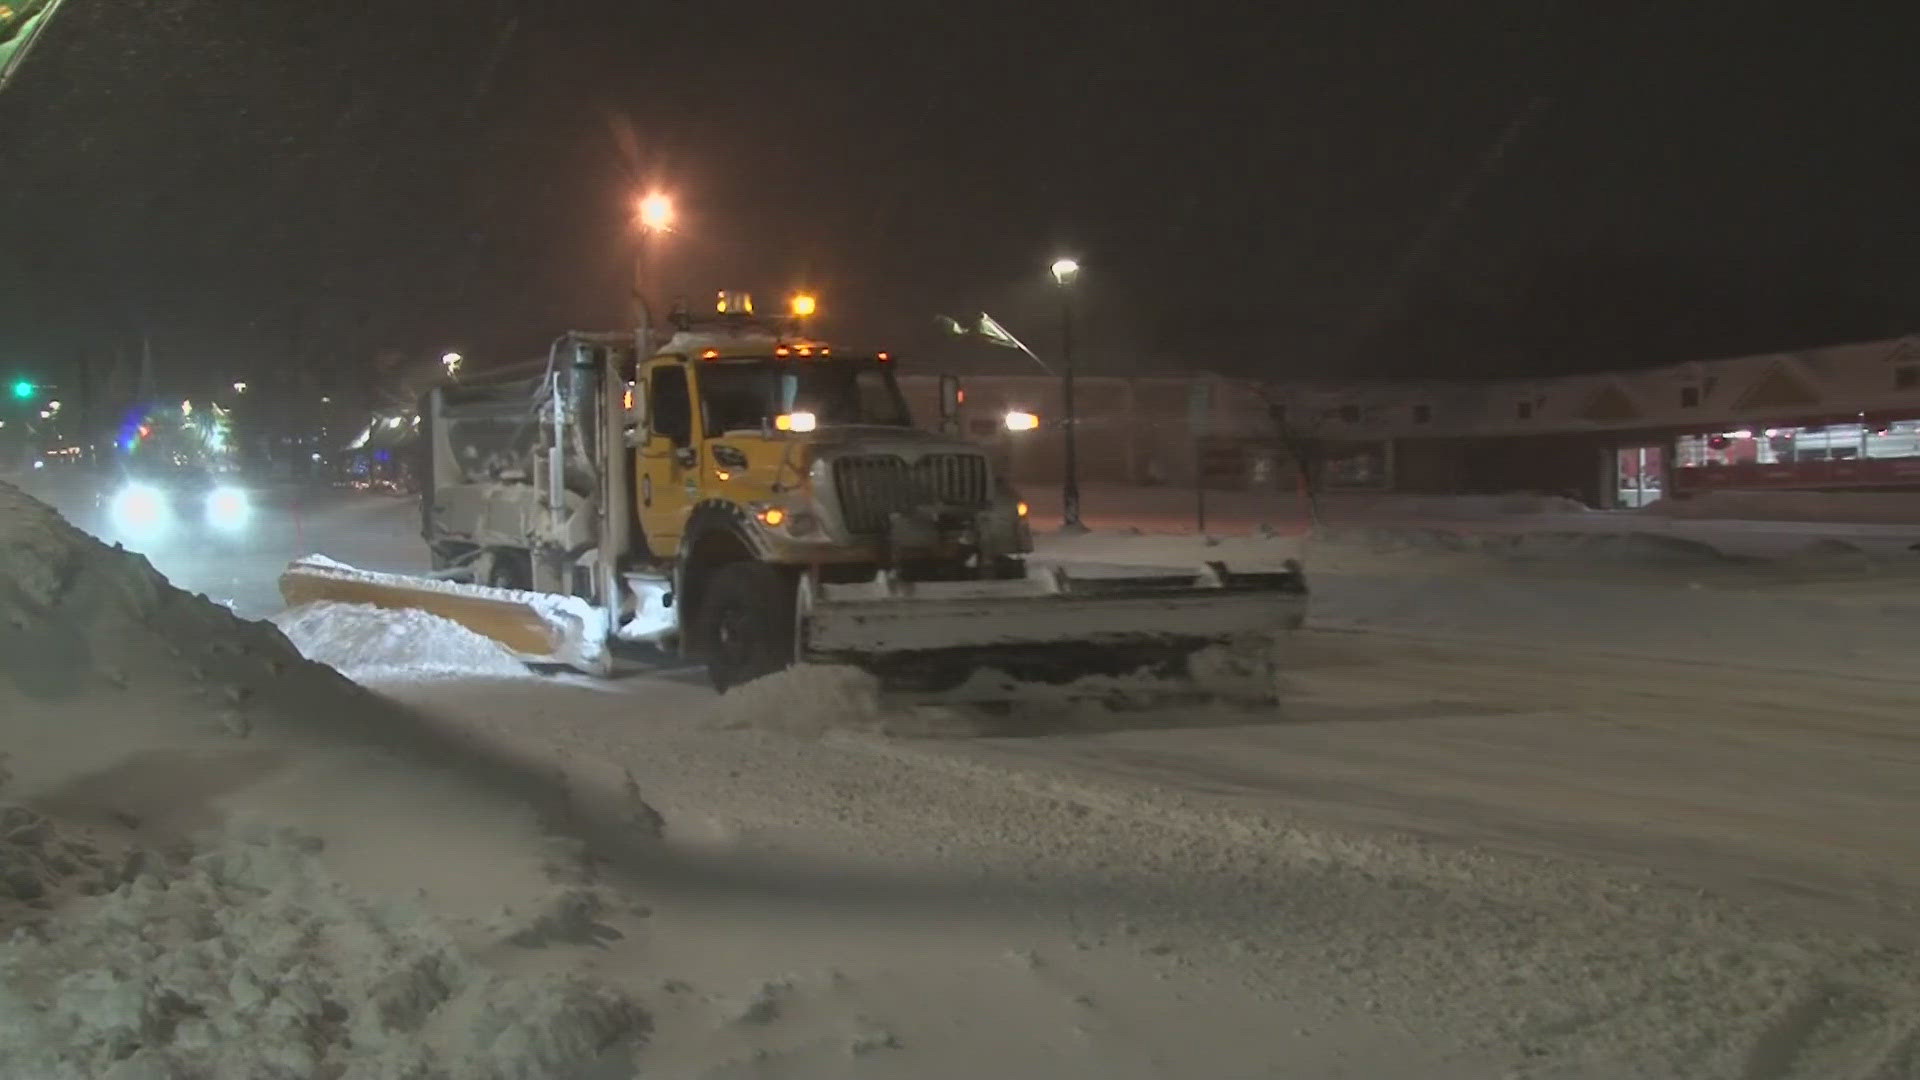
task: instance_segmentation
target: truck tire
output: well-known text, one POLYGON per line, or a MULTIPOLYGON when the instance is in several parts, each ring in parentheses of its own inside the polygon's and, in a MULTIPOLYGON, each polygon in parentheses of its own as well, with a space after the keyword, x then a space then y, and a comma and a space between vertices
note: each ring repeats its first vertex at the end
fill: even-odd
POLYGON ((787 572, 764 563, 745 560, 724 564, 707 584, 697 623, 696 644, 716 690, 722 691, 787 668, 794 659, 796 581, 787 572))

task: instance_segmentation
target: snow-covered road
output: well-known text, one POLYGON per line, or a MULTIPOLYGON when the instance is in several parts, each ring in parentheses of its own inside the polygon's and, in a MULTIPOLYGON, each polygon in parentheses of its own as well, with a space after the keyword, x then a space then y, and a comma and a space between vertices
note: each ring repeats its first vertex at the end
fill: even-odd
MULTIPOLYGON (((641 1064, 669 1076, 1630 1076, 1887 1080, 1920 1075, 1920 842, 1907 824, 1920 815, 1919 572, 1899 559, 1829 545, 1767 567, 1727 561, 1689 544, 1569 540, 1563 532, 1492 546, 1404 528, 1306 549, 1286 538, 1223 541, 1106 534, 1047 542, 1047 558, 1114 565, 1256 564, 1304 554, 1316 590, 1314 627, 1290 641, 1285 703, 1277 714, 1094 713, 1041 717, 1014 734, 946 716, 882 716, 832 699, 830 685, 800 680, 728 703, 690 671, 632 667, 615 680, 495 676, 376 682, 400 709, 385 719, 440 747, 452 775, 488 775, 498 798, 539 802, 549 828, 595 840, 585 874, 594 904, 549 914, 551 882, 516 869, 544 850, 510 814, 476 812, 437 778, 359 770, 325 755, 209 796, 227 814, 276 814, 318 839, 329 871, 361 895, 410 892, 456 926, 509 904, 534 912, 539 949, 495 959, 509 970, 563 970, 605 981, 644 1005, 653 1023, 641 1064), (653 847, 607 840, 659 829, 653 847)), ((379 569, 418 569, 412 505, 374 497, 286 493, 287 516, 237 552, 157 551, 154 563, 178 582, 257 618, 278 607, 272 576, 308 550, 379 569)))

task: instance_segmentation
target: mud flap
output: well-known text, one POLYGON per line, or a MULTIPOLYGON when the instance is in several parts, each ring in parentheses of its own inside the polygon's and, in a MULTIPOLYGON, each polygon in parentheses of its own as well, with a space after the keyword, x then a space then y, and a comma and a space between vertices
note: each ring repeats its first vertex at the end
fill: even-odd
POLYGON ((1058 568, 1032 568, 1025 578, 1005 581, 913 583, 883 574, 868 582, 848 585, 802 584, 797 655, 802 662, 852 665, 875 675, 888 699, 904 702, 973 703, 1095 700, 1122 707, 1222 700, 1250 707, 1272 705, 1277 694, 1276 635, 1301 625, 1306 611, 1307 589, 1297 564, 1279 572, 1235 573, 1215 562, 1195 573, 1114 577, 1075 576, 1058 568))

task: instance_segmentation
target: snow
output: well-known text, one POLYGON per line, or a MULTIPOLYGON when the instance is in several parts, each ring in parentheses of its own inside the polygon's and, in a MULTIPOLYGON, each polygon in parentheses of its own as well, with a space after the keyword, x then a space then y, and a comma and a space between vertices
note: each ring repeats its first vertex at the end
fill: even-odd
POLYGON ((428 914, 406 903, 368 903, 349 894, 319 869, 304 838, 263 831, 228 838, 182 862, 149 866, 54 925, 15 937, 0 954, 0 1054, 10 1076, 95 1077, 137 1064, 152 1076, 213 1077, 315 1076, 342 1069, 347 1076, 400 1078, 451 1069, 455 1075, 494 1078, 569 1075, 644 1029, 645 1018, 632 1003, 577 979, 505 979, 472 962, 428 914))
POLYGON ((293 567, 315 576, 338 576, 369 585, 507 601, 521 605, 557 629, 555 639, 567 643, 567 650, 557 656, 536 656, 527 659, 568 664, 591 670, 604 655, 608 634, 606 613, 585 600, 571 596, 490 587, 441 579, 363 570, 316 553, 295 560, 293 567))
MULTIPOLYGON (((1380 534, 1047 537, 1043 558, 1099 567, 1274 566, 1303 555, 1314 592, 1309 628, 1283 641, 1285 695, 1279 710, 1043 711, 971 727, 878 709, 858 673, 806 668, 714 696, 697 670, 623 667, 614 680, 440 677, 379 682, 377 695, 298 655, 282 633, 167 588, 138 559, 106 552, 0 488, 0 741, 14 778, 0 795, 38 817, 0 814, 0 854, 47 887, 39 901, 0 902, 0 988, 26 987, 0 1010, 0 1075, 97 1075, 130 1030, 153 1035, 119 1075, 221 1075, 268 1076, 275 1059, 367 1076, 408 1075, 402 1032, 417 1031, 424 1076, 557 1076, 590 1060, 589 1077, 1274 1076, 1873 1078, 1920 1075, 1920 935, 1913 706, 1920 568, 1846 533, 1773 533, 1781 559, 1670 544, 1658 518, 1603 540, 1543 512, 1519 541, 1468 524, 1372 523, 1380 534)), ((300 547, 344 551, 366 523, 347 514, 300 547)))
POLYGON ((1681 499, 1661 499, 1639 510, 1640 515, 1678 519, 1835 523, 1888 524, 1920 526, 1920 492, 1808 492, 1720 491, 1702 493, 1681 499))
MULTIPOLYGON (((103 547, 9 487, 0 488, 0 744, 7 749, 7 805, 0 807, 0 1075, 46 1077, 554 1076, 575 1073, 607 1055, 627 1053, 645 1037, 646 1013, 627 994, 562 971, 521 971, 489 959, 483 947, 515 922, 457 922, 398 896, 347 887, 324 862, 334 841, 302 827, 332 825, 343 796, 374 813, 419 799, 426 773, 403 767, 404 718, 331 670, 302 658, 271 624, 243 622, 219 606, 173 589, 141 557, 103 547), (321 800, 272 795, 341 772, 321 800)), ((440 787, 439 815, 454 809, 501 826, 470 779, 440 787)), ((536 880, 518 891, 535 902, 558 886, 536 880)))
POLYGON ((326 602, 302 605, 277 615, 272 620, 306 659, 328 665, 362 683, 414 678, 453 677, 525 678, 529 670, 506 647, 457 623, 423 611, 326 602))
POLYGON ((856 668, 825 664, 798 666, 733 688, 721 696, 715 714, 716 722, 727 727, 750 727, 799 734, 819 734, 832 729, 870 727, 879 723, 879 687, 875 678, 856 668))

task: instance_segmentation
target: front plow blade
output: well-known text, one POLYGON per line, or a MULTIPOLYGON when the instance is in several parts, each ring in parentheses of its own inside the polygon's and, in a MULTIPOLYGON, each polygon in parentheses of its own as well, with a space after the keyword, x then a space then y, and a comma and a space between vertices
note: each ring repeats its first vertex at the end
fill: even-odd
POLYGON ((1122 577, 1075 577, 1062 570, 1034 570, 1024 580, 910 583, 884 576, 852 586, 811 583, 803 590, 799 621, 799 657, 803 662, 853 665, 876 676, 885 695, 902 702, 1001 703, 1095 700, 1122 708, 1220 700, 1253 707, 1272 705, 1277 696, 1274 636, 1302 624, 1307 590, 1297 565, 1280 572, 1234 574, 1218 563, 1194 573, 1122 577))
POLYGON ((291 563, 278 580, 282 596, 289 607, 316 602, 363 604, 384 608, 422 610, 449 620, 496 641, 528 663, 570 666, 593 674, 603 671, 607 659, 605 621, 602 613, 583 599, 364 570, 318 556, 309 556, 291 563))

